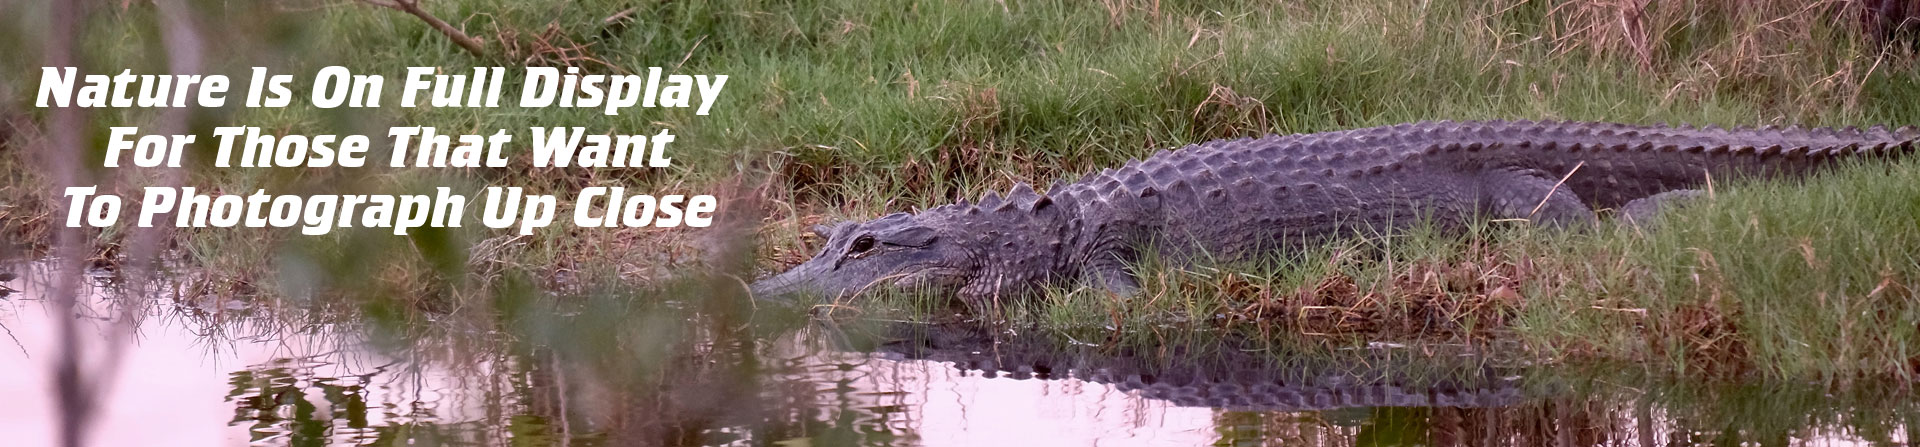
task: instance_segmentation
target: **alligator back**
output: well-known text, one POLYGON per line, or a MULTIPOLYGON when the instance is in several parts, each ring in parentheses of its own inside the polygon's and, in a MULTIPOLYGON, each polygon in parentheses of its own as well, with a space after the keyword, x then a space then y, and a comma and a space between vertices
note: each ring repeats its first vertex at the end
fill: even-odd
POLYGON ((1266 259, 1334 238, 1391 234, 1427 222, 1446 232, 1483 219, 1522 220, 1553 225, 1594 224, 1600 211, 1616 209, 1636 223, 1664 203, 1711 182, 1745 178, 1801 175, 1848 160, 1893 158, 1914 153, 1920 133, 1914 129, 1697 128, 1574 122, 1427 122, 1323 133, 1214 141, 1166 151, 1050 188, 1044 195, 1021 183, 1004 196, 990 192, 976 203, 965 202, 836 227, 819 257, 753 286, 756 297, 808 290, 830 296, 857 294, 875 284, 953 293, 977 310, 1005 296, 1027 295, 1047 285, 1092 285, 1124 296, 1139 289, 1131 270, 1149 249, 1169 264, 1266 259))
POLYGON ((1089 245, 1140 244, 1145 238, 1179 247, 1195 247, 1230 259, 1270 249, 1273 244, 1299 245, 1333 235, 1388 231, 1425 220, 1452 226, 1475 217, 1504 217, 1503 208, 1528 208, 1554 194, 1566 195, 1584 210, 1614 209, 1636 199, 1731 179, 1802 175, 1847 159, 1896 157, 1913 153, 1920 133, 1912 128, 1897 129, 1713 128, 1650 126, 1581 122, 1426 122, 1342 131, 1208 142, 1175 149, 1088 176, 1053 193, 1073 198, 1089 222, 1089 245))

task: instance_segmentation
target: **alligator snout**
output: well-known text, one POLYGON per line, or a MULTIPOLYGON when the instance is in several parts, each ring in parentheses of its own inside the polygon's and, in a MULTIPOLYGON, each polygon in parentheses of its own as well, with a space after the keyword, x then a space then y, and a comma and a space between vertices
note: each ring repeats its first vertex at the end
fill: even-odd
POLYGON ((755 281, 749 287, 750 295, 756 300, 784 302, 792 302, 798 299, 813 296, 830 296, 839 291, 831 290, 827 285, 833 275, 832 266, 818 259, 810 260, 784 272, 755 281))

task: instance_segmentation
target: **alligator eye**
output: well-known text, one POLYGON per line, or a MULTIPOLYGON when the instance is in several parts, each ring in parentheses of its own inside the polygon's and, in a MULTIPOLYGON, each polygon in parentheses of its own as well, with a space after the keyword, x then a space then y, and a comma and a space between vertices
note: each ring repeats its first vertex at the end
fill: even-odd
POLYGON ((849 249, 849 253, 854 254, 865 252, 873 248, 875 244, 875 239, 871 236, 861 236, 852 243, 849 249))

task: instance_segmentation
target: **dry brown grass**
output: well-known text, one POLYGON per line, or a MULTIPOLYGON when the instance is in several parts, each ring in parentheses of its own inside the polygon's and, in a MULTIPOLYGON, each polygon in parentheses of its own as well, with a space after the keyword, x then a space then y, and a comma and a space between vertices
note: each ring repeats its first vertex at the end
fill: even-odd
POLYGON ((1385 278, 1355 278, 1356 264, 1371 262, 1355 251, 1341 251, 1331 258, 1326 271, 1291 291, 1275 292, 1237 275, 1226 275, 1207 292, 1229 296, 1241 306, 1231 314, 1232 320, 1255 323, 1268 331, 1277 328, 1312 335, 1342 334, 1395 337, 1454 336, 1480 337, 1503 328, 1525 302, 1521 287, 1552 288, 1559 280, 1536 267, 1532 259, 1476 242, 1460 255, 1441 259, 1420 259, 1387 268, 1385 278))
POLYGON ((1666 1, 1638 0, 1570 0, 1551 2, 1543 38, 1550 40, 1552 54, 1625 59, 1643 73, 1673 79, 1666 100, 1697 100, 1715 94, 1733 92, 1792 92, 1792 96, 1774 99, 1799 115, 1808 115, 1840 103, 1843 111, 1854 111, 1865 81, 1888 60, 1892 47, 1876 48, 1865 35, 1874 34, 1874 18, 1862 0, 1713 0, 1666 1))
POLYGON ((0 241, 0 259, 29 256, 41 252, 51 237, 51 219, 55 204, 42 186, 48 183, 41 170, 25 168, 37 164, 27 149, 32 140, 39 137, 37 124, 24 115, 0 111, 0 172, 5 173, 5 181, 0 183, 0 241))
POLYGON ((576 67, 597 67, 616 73, 626 73, 625 69, 609 62, 593 52, 592 45, 580 43, 572 37, 573 32, 560 28, 559 23, 550 23, 538 35, 511 28, 501 28, 496 30, 494 39, 499 47, 501 56, 507 59, 527 66, 576 67))
POLYGON ((1161 0, 1100 0, 1099 4, 1106 11, 1110 26, 1117 28, 1121 27, 1124 23, 1136 17, 1142 16, 1149 20, 1158 20, 1161 16, 1161 0))
MULTIPOLYGON (((1193 276, 1187 281, 1156 279, 1175 296, 1224 296, 1228 325, 1251 324, 1269 336, 1280 334, 1351 337, 1368 340, 1495 339, 1514 330, 1518 316, 1564 306, 1569 297, 1588 297, 1565 311, 1582 313, 1610 325, 1636 326, 1649 355, 1678 358, 1708 374, 1735 374, 1750 369, 1754 356, 1746 345, 1739 325, 1742 309, 1710 253, 1699 252, 1702 269, 1687 292, 1695 298, 1670 308, 1649 309, 1630 304, 1633 300, 1608 294, 1608 274, 1640 279, 1653 274, 1627 262, 1620 253, 1604 250, 1585 260, 1559 253, 1545 258, 1522 241, 1499 242, 1475 239, 1447 252, 1402 261, 1382 260, 1358 250, 1337 250, 1322 267, 1295 284, 1236 273, 1193 276), (1586 272, 1595 265, 1615 265, 1617 272, 1586 272)), ((1578 357, 1616 355, 1618 347, 1576 337, 1553 344, 1559 355, 1578 357)), ((1889 276, 1884 294, 1894 297, 1906 292, 1897 279, 1889 276)))
POLYGON ((1270 109, 1257 98, 1242 95, 1229 87, 1215 82, 1210 88, 1207 98, 1193 108, 1190 114, 1192 134, 1211 139, 1227 138, 1265 133, 1273 129, 1273 120, 1270 109))

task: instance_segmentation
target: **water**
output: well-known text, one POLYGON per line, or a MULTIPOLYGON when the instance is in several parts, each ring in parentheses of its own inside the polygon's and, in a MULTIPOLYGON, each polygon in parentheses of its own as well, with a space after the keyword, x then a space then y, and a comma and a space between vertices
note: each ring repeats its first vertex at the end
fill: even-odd
POLYGON ((644 302, 632 297, 553 304, 554 298, 503 302, 497 320, 410 316, 400 328, 433 327, 427 331, 383 330, 374 318, 337 318, 313 305, 276 313, 241 296, 165 289, 143 309, 129 313, 108 278, 93 278, 77 315, 55 312, 45 299, 44 271, 8 283, 21 291, 0 300, 0 321, 16 340, 0 340, 0 393, 13 404, 0 406, 0 430, 9 445, 53 445, 55 418, 48 365, 59 349, 53 326, 62 317, 80 322, 90 370, 111 369, 89 439, 93 445, 1185 445, 1894 445, 1911 442, 1916 410, 1912 393, 1867 385, 1837 391, 1805 384, 1701 383, 1509 365, 1475 347, 1385 345, 1303 355, 1275 346, 1183 332, 1157 335, 863 322, 839 324, 768 322, 695 303, 644 302))

